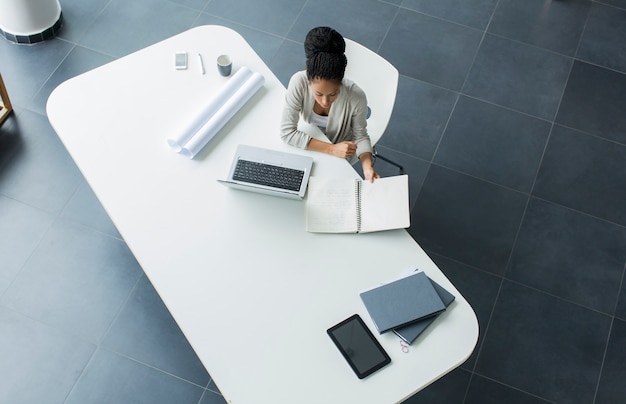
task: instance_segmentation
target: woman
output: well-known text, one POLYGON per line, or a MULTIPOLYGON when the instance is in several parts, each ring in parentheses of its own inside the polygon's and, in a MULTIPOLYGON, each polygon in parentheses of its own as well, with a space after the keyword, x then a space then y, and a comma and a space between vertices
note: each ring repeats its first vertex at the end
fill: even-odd
POLYGON ((341 158, 352 159, 357 158, 361 162, 365 179, 372 182, 380 177, 373 168, 372 146, 366 129, 367 103, 365 93, 354 83, 344 78, 347 61, 345 54, 345 41, 337 31, 328 27, 316 27, 307 34, 304 45, 306 57, 306 70, 295 73, 290 80, 286 95, 281 125, 281 137, 286 143, 298 147, 330 154, 341 158), (307 122, 317 125, 326 135, 332 143, 320 141, 297 129, 300 116, 307 122))

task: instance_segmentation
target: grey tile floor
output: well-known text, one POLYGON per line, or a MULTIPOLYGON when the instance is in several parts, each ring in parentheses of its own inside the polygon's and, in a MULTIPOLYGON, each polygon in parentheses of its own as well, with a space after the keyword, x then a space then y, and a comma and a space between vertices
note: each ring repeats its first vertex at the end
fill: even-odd
MULTIPOLYGON (((46 97, 61 81, 200 24, 221 24, 239 30, 283 82, 303 64, 302 40, 308 28, 327 24, 384 56, 399 68, 401 75, 395 110, 379 151, 403 163, 411 178, 412 234, 473 306, 480 322, 480 338, 474 353, 463 365, 406 401, 410 403, 626 403, 626 289, 624 282, 626 247, 626 0, 388 0, 61 0, 66 23, 57 38, 34 46, 19 46, 0 39, 0 69, 17 112, 0 129, 0 403, 224 403, 222 397, 48 123, 45 112, 46 97)), ((387 176, 395 171, 380 160, 377 168, 387 176)))

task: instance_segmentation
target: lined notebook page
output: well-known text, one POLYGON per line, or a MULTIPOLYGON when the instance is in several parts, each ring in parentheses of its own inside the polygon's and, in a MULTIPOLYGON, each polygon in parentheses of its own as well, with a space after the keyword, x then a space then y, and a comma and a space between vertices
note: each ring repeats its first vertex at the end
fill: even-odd
POLYGON ((362 181, 361 186, 361 233, 385 230, 410 227, 409 199, 408 190, 408 175, 399 175, 401 176, 386 177, 375 180, 373 184, 368 181, 362 181))
POLYGON ((352 233, 356 232, 358 228, 357 209, 357 180, 353 179, 343 179, 316 177, 310 177, 307 191, 306 210, 306 223, 307 231, 312 232, 343 233, 352 233))

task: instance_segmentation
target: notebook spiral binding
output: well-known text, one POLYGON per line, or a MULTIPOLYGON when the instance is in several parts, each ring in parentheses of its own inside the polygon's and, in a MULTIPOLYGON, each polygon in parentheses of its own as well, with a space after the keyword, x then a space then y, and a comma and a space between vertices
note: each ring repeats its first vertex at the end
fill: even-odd
POLYGON ((356 199, 357 229, 357 233, 360 233, 361 229, 361 181, 357 180, 355 180, 355 195, 356 199))

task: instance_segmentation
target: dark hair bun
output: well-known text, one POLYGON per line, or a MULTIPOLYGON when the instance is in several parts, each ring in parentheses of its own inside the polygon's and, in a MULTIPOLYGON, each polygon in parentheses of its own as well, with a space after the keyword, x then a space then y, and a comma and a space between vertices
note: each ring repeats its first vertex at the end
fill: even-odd
POLYGON ((311 58, 321 52, 335 54, 343 54, 345 51, 345 42, 343 37, 335 30, 329 27, 318 27, 310 30, 307 35, 304 43, 305 53, 307 59, 311 58))

